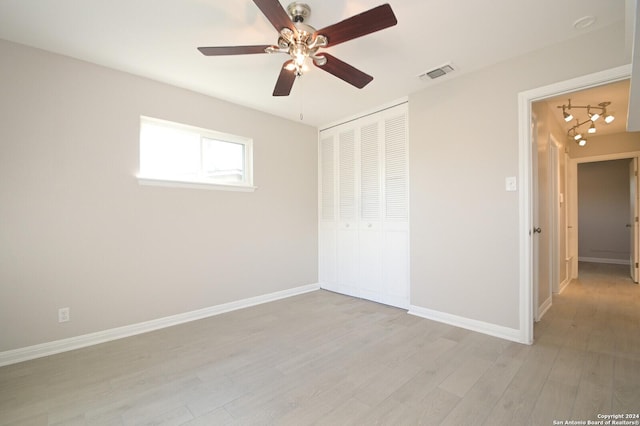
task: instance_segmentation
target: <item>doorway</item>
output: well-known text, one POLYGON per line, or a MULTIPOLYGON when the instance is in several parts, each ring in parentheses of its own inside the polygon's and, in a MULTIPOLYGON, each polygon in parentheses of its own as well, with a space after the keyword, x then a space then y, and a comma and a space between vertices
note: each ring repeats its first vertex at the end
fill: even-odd
MULTIPOLYGON (((533 102, 556 96, 594 87, 622 80, 628 79, 631 73, 631 65, 624 66, 566 81, 520 93, 518 97, 519 111, 519 154, 520 172, 522 184, 519 202, 520 220, 520 327, 521 334, 520 340, 525 343, 532 344, 534 339, 533 330, 534 320, 538 306, 533 305, 538 296, 533 293, 539 290, 534 284, 534 230, 536 226, 533 221, 534 217, 534 203, 532 165, 532 137, 531 126, 533 102)), ((577 257, 574 262, 577 267, 577 257)), ((567 223, 567 227, 572 223, 567 223)))
MULTIPOLYGON (((638 172, 638 151, 574 159, 570 160, 568 171, 574 176, 570 192, 577 195, 571 198, 571 210, 575 213, 570 220, 576 224, 577 237, 573 243, 581 266, 586 263, 624 265, 632 282, 638 283, 638 172)), ((572 278, 579 278, 579 269, 577 263, 575 267, 576 272, 572 278)))

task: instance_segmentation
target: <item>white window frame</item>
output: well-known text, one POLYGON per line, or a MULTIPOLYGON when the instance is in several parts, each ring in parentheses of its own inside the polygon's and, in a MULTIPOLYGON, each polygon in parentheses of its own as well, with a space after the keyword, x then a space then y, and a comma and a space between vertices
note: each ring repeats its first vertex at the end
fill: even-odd
POLYGON ((252 192, 258 188, 253 185, 253 140, 249 138, 178 123, 145 116, 140 116, 139 165, 139 171, 136 177, 140 185, 145 185, 184 188, 219 190, 248 192, 252 192), (183 180, 179 180, 169 177, 145 175, 140 169, 142 162, 142 142, 141 138, 142 130, 143 123, 164 126, 173 129, 185 131, 198 134, 202 145, 203 139, 210 139, 218 141, 240 144, 244 147, 243 181, 236 183, 217 181, 213 178, 203 178, 183 180))

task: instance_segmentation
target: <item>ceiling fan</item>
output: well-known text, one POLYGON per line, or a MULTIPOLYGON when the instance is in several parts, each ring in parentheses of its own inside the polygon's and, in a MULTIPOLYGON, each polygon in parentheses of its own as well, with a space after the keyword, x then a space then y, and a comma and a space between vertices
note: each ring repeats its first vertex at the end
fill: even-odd
POLYGON ((296 78, 302 75, 306 68, 305 60, 310 57, 315 66, 358 88, 362 88, 372 81, 373 77, 325 52, 319 52, 319 49, 329 47, 396 25, 397 20, 389 4, 384 4, 319 30, 303 23, 310 14, 310 8, 307 4, 296 2, 290 4, 286 11, 277 0, 253 0, 258 7, 279 33, 277 45, 226 46, 214 47, 198 47, 199 52, 207 56, 213 56, 270 53, 287 53, 292 58, 285 62, 281 70, 273 92, 273 96, 288 96, 296 78))

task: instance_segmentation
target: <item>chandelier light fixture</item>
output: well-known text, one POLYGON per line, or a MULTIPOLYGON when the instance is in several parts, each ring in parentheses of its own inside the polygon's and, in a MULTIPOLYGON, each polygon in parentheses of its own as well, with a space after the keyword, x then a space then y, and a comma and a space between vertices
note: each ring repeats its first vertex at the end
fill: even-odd
POLYGON ((562 109, 562 112, 564 121, 568 123, 575 119, 576 124, 567 131, 567 137, 572 139, 580 146, 585 146, 587 142, 580 129, 583 125, 589 124, 587 131, 590 134, 595 134, 597 130, 594 123, 601 117, 604 117, 605 124, 609 124, 615 120, 615 117, 611 114, 607 112, 607 107, 612 103, 607 101, 599 103, 595 106, 589 105, 571 105, 571 99, 569 99, 568 103, 557 107, 562 109), (586 109, 587 117, 583 122, 578 117, 576 119, 571 111, 576 109, 586 109))

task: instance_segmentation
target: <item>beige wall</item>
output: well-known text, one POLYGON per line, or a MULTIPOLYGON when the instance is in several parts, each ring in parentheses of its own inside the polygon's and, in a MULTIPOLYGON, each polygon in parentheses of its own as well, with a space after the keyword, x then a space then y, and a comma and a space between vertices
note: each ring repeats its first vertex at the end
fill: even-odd
POLYGON ((601 155, 614 154, 628 152, 640 151, 640 132, 629 132, 627 133, 619 133, 610 135, 596 136, 589 137, 587 145, 581 148, 576 144, 568 144, 570 158, 578 158, 591 157, 601 155))
MULTIPOLYGON (((40 51, 0 41, 0 115, 0 313, 0 351, 121 326, 317 282, 317 134, 313 128, 155 82, 40 51), (134 177, 138 164, 138 121, 141 114, 254 138, 256 193, 237 193, 138 186, 134 177), (72 321, 61 326, 55 319, 58 307, 70 306, 72 321)), ((519 176, 517 93, 625 63, 623 29, 616 26, 428 87, 410 96, 411 240, 411 305, 507 327, 519 328, 519 238, 518 192, 505 192, 505 176, 519 176), (587 44, 600 55, 578 55, 587 44)))
POLYGON ((411 241, 411 304, 433 310, 515 329, 519 329, 519 239, 529 237, 519 234, 519 215, 518 192, 505 192, 505 177, 519 175, 518 140, 518 93, 527 90, 625 64, 623 28, 611 27, 538 51, 432 86, 410 97, 411 241), (589 45, 598 55, 583 55, 585 45, 589 45))
POLYGON ((0 352, 181 313, 317 282, 317 129, 153 81, 0 40, 0 300, 0 352), (257 191, 247 193, 140 186, 137 181, 139 120, 140 114, 249 137, 254 139, 254 172, 257 191), (57 309, 71 307, 71 322, 57 324, 57 309))
POLYGON ((579 226, 578 253, 580 260, 595 261, 628 261, 630 254, 630 230, 624 226, 630 222, 630 204, 629 169, 630 159, 618 160, 578 164, 578 222, 579 226))

